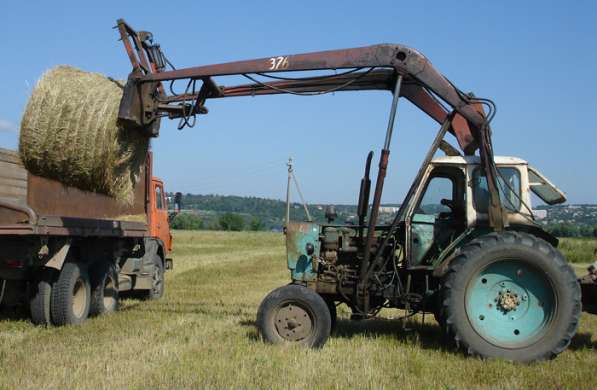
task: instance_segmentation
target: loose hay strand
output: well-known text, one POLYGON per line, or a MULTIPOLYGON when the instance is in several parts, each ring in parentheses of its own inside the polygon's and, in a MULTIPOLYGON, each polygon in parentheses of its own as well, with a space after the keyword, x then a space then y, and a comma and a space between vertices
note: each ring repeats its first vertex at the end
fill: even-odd
POLYGON ((136 131, 123 129, 117 125, 117 115, 123 91, 120 84, 97 73, 84 72, 69 66, 59 66, 46 72, 37 84, 30 97, 21 122, 19 150, 25 167, 34 174, 54 179, 83 190, 103 193, 129 204, 133 202, 134 188, 144 164, 149 146, 149 138, 136 131))

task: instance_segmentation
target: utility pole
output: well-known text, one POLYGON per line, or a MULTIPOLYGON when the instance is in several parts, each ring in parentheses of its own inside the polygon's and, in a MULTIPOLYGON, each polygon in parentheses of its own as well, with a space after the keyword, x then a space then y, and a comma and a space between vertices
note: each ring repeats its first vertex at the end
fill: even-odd
POLYGON ((285 225, 287 226, 290 220, 290 190, 291 178, 294 182, 303 206, 305 212, 307 217, 307 222, 312 222, 312 219, 302 193, 297 179, 294 173, 292 159, 290 156, 287 163, 288 171, 287 191, 286 196, 286 216, 285 225))

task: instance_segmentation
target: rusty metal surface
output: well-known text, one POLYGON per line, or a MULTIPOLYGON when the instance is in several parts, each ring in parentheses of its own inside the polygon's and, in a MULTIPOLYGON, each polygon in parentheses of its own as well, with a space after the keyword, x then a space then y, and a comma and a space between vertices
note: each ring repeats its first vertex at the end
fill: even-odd
MULTIPOLYGON (((201 107, 206 98, 267 94, 263 85, 245 85, 222 90, 213 82, 212 77, 218 76, 299 71, 336 70, 359 68, 376 68, 374 74, 368 79, 360 80, 353 86, 344 89, 392 89, 392 79, 399 74, 405 78, 405 82, 415 84, 420 87, 412 93, 415 104, 439 122, 443 122, 442 112, 447 111, 430 96, 425 96, 421 89, 429 90, 463 116, 470 125, 466 126, 456 126, 455 132, 460 145, 467 154, 476 148, 475 135, 468 126, 480 131, 486 120, 445 77, 434 68, 430 61, 417 50, 398 44, 382 44, 363 47, 298 54, 280 55, 256 59, 201 66, 165 71, 160 71, 148 56, 149 51, 136 32, 121 19, 118 23, 119 31, 133 68, 129 81, 139 84, 137 88, 130 87, 129 91, 134 94, 143 84, 184 79, 203 80, 206 87, 193 95, 197 103, 194 107, 201 107)), ((335 80, 315 79, 310 85, 294 86, 298 91, 323 90, 330 88, 329 82, 341 82, 342 76, 335 80)), ((154 98, 151 93, 145 91, 140 96, 141 100, 150 100, 154 98)), ((278 83, 279 87, 292 87, 292 81, 288 84, 278 83)))
POLYGON ((592 314, 597 314, 597 261, 588 267, 588 274, 579 279, 582 295, 582 302, 583 310, 592 314))
MULTIPOLYGON (((33 175, 29 173, 23 168, 17 153, 13 151, 4 151, 2 161, 9 161, 24 172, 27 191, 26 199, 18 200, 0 198, 0 235, 46 235, 75 236, 122 237, 143 237, 149 233, 145 223, 117 221, 113 219, 134 215, 145 215, 147 189, 150 184, 151 178, 147 179, 144 168, 142 172, 143 179, 139 180, 134 190, 134 203, 130 205, 123 204, 108 196, 66 186, 57 181, 33 175)), ((148 157, 149 165, 152 157, 148 157)), ((8 173, 14 172, 13 168, 8 173)))
MULTIPOLYGON (((137 183, 134 190, 134 203, 130 205, 119 202, 113 198, 105 195, 81 190, 67 186, 57 181, 30 174, 23 168, 16 152, 12 151, 5 151, 10 153, 2 153, 5 157, 10 155, 14 158, 12 164, 22 170, 27 191, 26 198, 14 200, 0 197, 0 225, 9 225, 24 222, 35 223, 37 216, 54 216, 96 219, 111 219, 128 215, 136 215, 145 214, 146 202, 146 189, 149 185, 146 178, 145 169, 141 172, 142 178, 137 183)), ((0 174, 5 174, 5 170, 0 170, 0 174)), ((7 175, 15 170, 8 171, 7 175)))
POLYGON ((29 175, 28 205, 40 215, 105 219, 110 219, 126 215, 145 214, 145 200, 144 181, 140 180, 134 188, 134 203, 130 205, 123 204, 108 196, 91 192, 84 191, 71 187, 66 186, 57 181, 33 175, 29 175))
POLYGON ((109 219, 120 216, 129 215, 145 214, 145 180, 139 180, 134 189, 134 203, 130 205, 123 204, 111 197, 101 194, 81 190, 66 186, 57 181, 30 174, 28 181, 28 204, 38 215, 86 218, 109 219))
MULTIPOLYGON (((325 93, 341 89, 349 90, 351 84, 356 90, 375 89, 387 89, 388 79, 402 79, 412 87, 405 89, 405 95, 418 107, 440 123, 449 115, 455 120, 449 130, 455 135, 464 154, 470 155, 479 149, 488 184, 491 200, 489 214, 491 226, 498 232, 505 227, 504 214, 500 206, 489 121, 478 107, 480 103, 490 106, 489 119, 495 114, 494 103, 487 99, 478 99, 463 93, 436 69, 426 57, 416 50, 399 44, 382 44, 363 47, 298 54, 283 55, 164 71, 155 67, 141 66, 148 50, 135 42, 140 41, 139 34, 119 19, 120 33, 123 41, 131 39, 137 48, 136 54, 129 45, 124 44, 133 66, 125 92, 129 99, 121 105, 121 112, 136 106, 129 101, 140 101, 141 111, 134 114, 131 125, 146 126, 146 118, 156 118, 160 112, 172 118, 182 118, 181 127, 195 125, 194 115, 208 112, 204 105, 206 98, 267 94, 266 88, 281 93, 314 92, 325 93), (174 80, 188 79, 187 91, 192 84, 192 94, 183 98, 195 103, 177 102, 164 94, 161 88, 147 90, 146 85, 174 80), (278 77, 277 84, 262 82, 249 75, 266 76, 276 78, 278 73, 302 71, 348 70, 336 79, 322 76, 312 77, 309 81, 278 77), (244 75, 255 84, 228 88, 228 96, 225 88, 220 88, 212 81, 213 76, 244 75), (200 91, 195 92, 195 82, 204 81, 200 91), (341 85, 342 76, 348 81, 341 85), (336 87, 330 87, 330 82, 335 83, 336 87), (163 109, 169 105, 171 109, 163 109)), ((123 120, 132 119, 123 116, 123 120)))
POLYGON ((116 221, 107 221, 88 219, 49 217, 41 217, 37 225, 30 224, 0 225, 0 235, 16 235, 20 236, 24 235, 65 236, 92 237, 143 237, 147 235, 147 226, 143 223, 116 221))

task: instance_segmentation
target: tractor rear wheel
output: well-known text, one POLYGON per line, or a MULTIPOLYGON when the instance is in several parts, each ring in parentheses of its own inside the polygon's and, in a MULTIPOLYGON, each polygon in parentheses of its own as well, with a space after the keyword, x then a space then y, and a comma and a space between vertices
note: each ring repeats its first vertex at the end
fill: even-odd
POLYGON ((316 348, 323 346, 330 335, 331 329, 331 314, 327 304, 321 296, 312 290, 300 285, 288 285, 279 288, 268 294, 261 304, 257 314, 257 327, 263 339, 267 342, 276 344, 286 342, 297 343, 316 348))
POLYGON ((574 273, 559 251, 543 240, 529 234, 516 232, 491 233, 476 239, 463 247, 458 255, 450 264, 442 286, 442 308, 447 332, 459 347, 469 354, 490 358, 501 358, 514 361, 528 362, 553 358, 568 346, 577 329, 581 312, 580 289, 574 273))

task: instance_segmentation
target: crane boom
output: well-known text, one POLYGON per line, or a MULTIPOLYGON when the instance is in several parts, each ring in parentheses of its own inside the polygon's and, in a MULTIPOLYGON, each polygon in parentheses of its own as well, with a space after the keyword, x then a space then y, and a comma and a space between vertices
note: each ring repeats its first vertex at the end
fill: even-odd
MULTIPOLYGON (((436 69, 426 57, 416 50, 399 44, 381 44, 364 47, 285 55, 176 69, 169 62, 163 54, 159 45, 153 43, 153 35, 148 32, 137 32, 120 18, 117 27, 133 68, 125 87, 118 117, 120 123, 126 128, 148 132, 152 136, 159 135, 160 117, 183 118, 182 125, 189 124, 188 118, 208 112, 204 102, 209 99, 242 96, 251 96, 286 93, 293 94, 320 94, 338 91, 359 90, 390 90, 394 96, 391 113, 395 112, 398 97, 404 97, 439 123, 449 120, 449 131, 455 136, 462 151, 470 156, 478 149, 487 178, 490 195, 489 223, 497 230, 502 230, 505 224, 497 187, 497 173, 494 162, 489 121, 479 104, 488 101, 464 94, 436 69), (253 83, 227 87, 216 84, 213 77, 243 75, 253 83), (187 88, 183 94, 167 93, 162 83, 187 79, 187 88), (296 78, 284 76, 290 72, 300 72, 307 73, 324 70, 343 71, 340 75, 319 75, 296 78), (257 77, 267 77, 276 81, 260 81, 257 77), (166 70, 166 64, 170 64, 172 70, 166 70)), ((380 172, 385 172, 390 145, 386 141, 380 162, 380 172)), ((383 182, 382 178, 375 193, 374 200, 380 199, 383 182)), ((390 137, 394 121, 391 117, 386 140, 390 137)))

